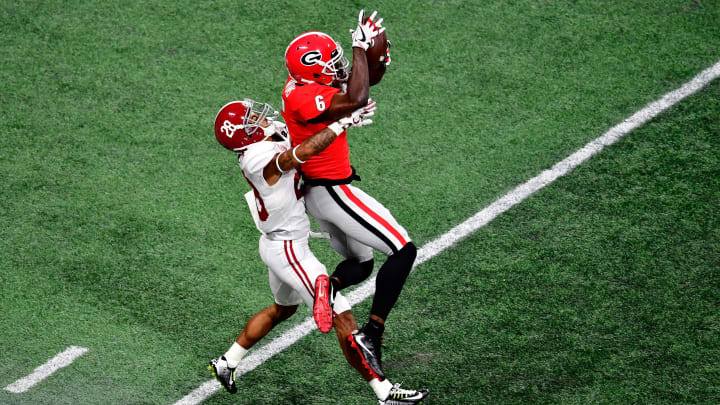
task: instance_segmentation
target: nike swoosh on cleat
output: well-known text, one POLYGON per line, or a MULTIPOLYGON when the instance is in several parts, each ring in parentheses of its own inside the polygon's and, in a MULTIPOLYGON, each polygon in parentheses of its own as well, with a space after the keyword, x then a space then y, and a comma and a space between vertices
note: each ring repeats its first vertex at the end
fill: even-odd
POLYGON ((372 351, 360 340, 356 338, 355 340, 358 344, 360 346, 366 351, 370 353, 372 353, 372 351))

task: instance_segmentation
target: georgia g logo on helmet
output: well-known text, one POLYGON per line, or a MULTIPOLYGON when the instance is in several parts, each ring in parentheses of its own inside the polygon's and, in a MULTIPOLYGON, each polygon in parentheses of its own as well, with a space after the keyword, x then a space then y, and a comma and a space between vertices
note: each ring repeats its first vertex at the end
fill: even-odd
POLYGON ((290 42, 285 52, 285 62, 289 75, 297 82, 305 84, 316 83, 330 86, 335 80, 342 81, 347 80, 349 71, 349 61, 343 57, 343 51, 339 44, 328 35, 318 31, 310 31, 298 36, 290 42))
POLYGON ((308 66, 312 66, 316 64, 317 64, 317 62, 322 60, 322 55, 320 51, 314 50, 312 51, 307 52, 301 56, 300 60, 303 65, 308 66))

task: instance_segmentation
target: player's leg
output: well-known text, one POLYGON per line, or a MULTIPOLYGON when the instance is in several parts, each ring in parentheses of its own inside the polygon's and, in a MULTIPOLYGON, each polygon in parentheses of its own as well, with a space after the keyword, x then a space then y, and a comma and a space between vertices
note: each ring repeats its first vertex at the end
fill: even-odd
MULTIPOLYGON (((357 324, 350 309, 350 304, 344 296, 339 292, 334 295, 332 310, 335 314, 332 320, 340 346, 349 364, 354 367, 369 384, 375 393, 381 404, 412 404, 417 403, 428 394, 426 390, 417 391, 400 389, 399 384, 394 385, 387 379, 374 375, 371 367, 366 364, 360 352, 352 347, 353 341, 350 337, 353 331, 357 331, 357 324)), ((315 277, 316 282, 323 279, 327 281, 328 277, 324 267, 314 256, 306 245, 302 243, 295 243, 292 250, 297 250, 296 256, 300 258, 297 264, 302 265, 310 278, 315 277)), ((304 289, 297 291, 298 295, 309 304, 312 302, 317 304, 317 298, 320 294, 316 288, 315 299, 304 289)), ((328 294, 327 288, 324 293, 328 294)))
POLYGON ((334 325, 339 343, 344 354, 349 364, 355 368, 369 384, 381 404, 414 404, 418 403, 430 393, 426 390, 408 390, 400 388, 400 384, 393 385, 388 379, 380 379, 363 361, 363 359, 355 349, 351 347, 350 334, 357 329, 357 323, 351 311, 347 310, 337 315, 334 319, 334 325))
MULTIPOLYGON (((395 254, 408 243, 410 239, 405 229, 395 220, 390 211, 372 197, 358 188, 347 184, 335 186, 318 186, 310 187, 305 195, 307 211, 321 226, 328 229, 333 247, 347 258, 357 252, 342 252, 342 246, 351 244, 340 237, 333 241, 332 234, 339 234, 384 253, 389 256, 395 254)), ((358 259, 370 259, 372 256, 358 259)))
POLYGON ((355 349, 351 347, 351 341, 348 339, 353 331, 357 330, 357 324, 352 312, 349 310, 341 313, 334 318, 334 325, 339 344, 349 364, 356 369, 367 382, 368 382, 375 392, 378 399, 382 399, 386 398, 392 385, 386 378, 383 383, 368 365, 364 364, 364 360, 355 349))
POLYGON ((345 259, 337 265, 334 272, 330 277, 334 290, 338 291, 365 281, 372 274, 374 263, 371 247, 362 244, 347 236, 343 231, 331 222, 316 218, 316 221, 322 230, 330 235, 330 243, 334 250, 341 254, 345 259))
POLYGON ((417 253, 415 245, 411 242, 407 242, 398 252, 388 257, 378 271, 376 279, 376 289, 371 308, 370 324, 379 329, 379 335, 382 335, 383 326, 387 317, 397 301, 407 278, 412 269, 417 253))
POLYGON ((362 262, 355 258, 349 258, 339 263, 336 267, 331 277, 336 283, 336 288, 339 290, 358 284, 366 280, 372 273, 374 266, 374 261, 372 258, 362 262))
MULTIPOLYGON (((352 335, 356 348, 361 351, 366 361, 375 371, 377 375, 382 376, 380 349, 380 343, 384 329, 385 320, 398 299, 416 257, 417 251, 405 230, 385 207, 363 191, 351 185, 312 187, 305 198, 308 211, 318 222, 325 221, 337 228, 336 233, 345 238, 336 238, 344 248, 352 247, 352 241, 384 252, 389 257, 378 271, 375 293, 368 322, 356 333, 352 335)), ((345 257, 353 257, 346 253, 345 257)))
POLYGON ((313 315, 319 330, 327 334, 332 328, 333 304, 328 295, 330 285, 325 266, 319 262, 310 250, 306 237, 302 239, 272 242, 272 249, 267 249, 263 259, 274 263, 272 270, 273 274, 286 285, 292 288, 299 299, 306 302, 313 310, 313 315))
POLYGON ((349 364, 353 366, 363 377, 367 381, 371 381, 374 377, 368 369, 362 364, 362 359, 355 350, 351 348, 348 338, 352 332, 357 329, 357 323, 350 309, 337 315, 334 319, 334 326, 340 347, 349 364))
MULTIPOLYGON (((372 317, 381 326, 396 302, 413 265, 417 251, 404 228, 398 223, 387 208, 359 188, 349 185, 338 186, 320 186, 312 187, 305 197, 308 211, 320 225, 326 227, 331 235, 332 246, 347 258, 357 257, 358 245, 371 247, 384 253, 389 256, 377 273, 376 290, 371 311, 372 317)), ((362 250, 359 252, 367 257, 368 253, 362 250)))
POLYGON ((285 306, 274 303, 256 314, 248 321, 245 327, 232 345, 223 356, 210 361, 209 369, 226 390, 231 393, 235 393, 237 389, 235 383, 235 370, 249 349, 265 336, 279 323, 287 319, 295 313, 297 309, 297 305, 285 306))
POLYGON ((403 288, 405 281, 411 270, 416 256, 416 250, 412 242, 408 243, 396 253, 388 257, 378 271, 376 279, 376 288, 368 321, 359 330, 352 333, 351 338, 354 348, 359 351, 367 363, 377 371, 380 377, 385 377, 382 370, 381 349, 382 338, 385 328, 385 322, 390 311, 394 306, 403 288))
MULTIPOLYGON (((296 312, 298 305, 285 306, 274 303, 256 314, 250 319, 245 327, 237 338, 236 343, 247 351, 272 330, 276 325, 292 316, 296 312)), ((240 361, 242 357, 235 357, 231 359, 235 365, 240 361)))
POLYGON ((251 318, 233 344, 224 355, 211 361, 209 367, 219 382, 231 393, 236 392, 235 380, 235 370, 249 349, 267 334, 276 325, 293 315, 302 299, 295 289, 304 284, 298 279, 294 280, 284 276, 288 271, 285 267, 290 267, 289 260, 281 258, 284 245, 283 241, 270 241, 261 237, 260 242, 260 256, 268 267, 269 286, 275 298, 275 303, 260 311, 251 318))

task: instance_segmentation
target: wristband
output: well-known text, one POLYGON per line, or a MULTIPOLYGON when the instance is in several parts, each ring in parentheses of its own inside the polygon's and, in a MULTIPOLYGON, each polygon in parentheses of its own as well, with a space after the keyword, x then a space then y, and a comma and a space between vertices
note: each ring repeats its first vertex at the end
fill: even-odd
POLYGON ((295 160, 301 164, 303 164, 306 162, 304 161, 299 159, 296 154, 296 149, 301 145, 299 145, 292 149, 292 154, 295 160))
POLYGON ((283 170, 282 170, 279 163, 279 158, 280 154, 277 154, 275 159, 275 163, 278 170, 281 174, 283 174, 287 172, 283 170))
POLYGON ((327 127, 331 130, 338 136, 344 131, 344 129, 340 123, 336 122, 335 122, 331 124, 327 127))

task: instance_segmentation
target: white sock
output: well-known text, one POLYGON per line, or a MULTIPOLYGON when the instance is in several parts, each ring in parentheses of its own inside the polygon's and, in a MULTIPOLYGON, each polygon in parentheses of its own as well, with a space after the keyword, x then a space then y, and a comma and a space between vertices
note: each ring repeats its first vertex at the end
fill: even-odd
POLYGON ((236 341, 233 344, 224 355, 227 361, 230 368, 236 368, 239 363, 244 356, 248 351, 248 350, 239 345, 236 341))
POLYGON ((380 400, 385 400, 389 394, 392 387, 392 383, 387 379, 380 381, 377 377, 368 382, 369 384, 376 394, 377 398, 380 400))

